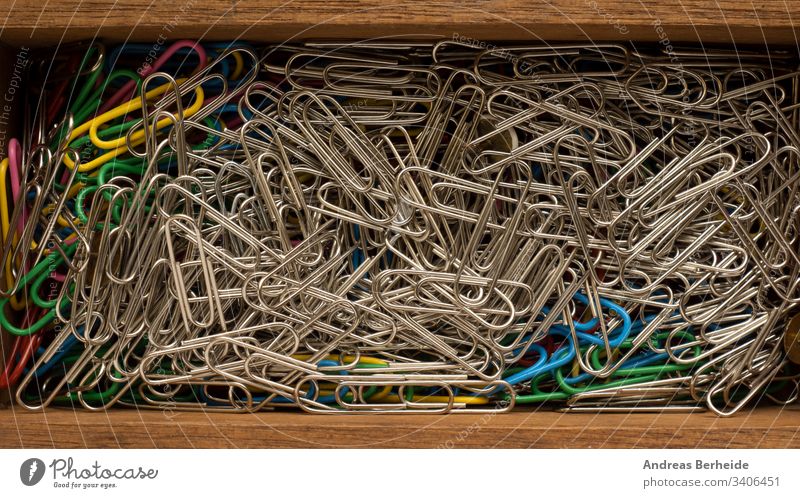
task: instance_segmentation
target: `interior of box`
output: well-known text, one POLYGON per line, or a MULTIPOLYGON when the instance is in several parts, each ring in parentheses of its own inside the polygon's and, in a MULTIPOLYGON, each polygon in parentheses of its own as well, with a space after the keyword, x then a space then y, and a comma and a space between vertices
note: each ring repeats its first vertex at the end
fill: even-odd
MULTIPOLYGON (((684 1, 680 5, 662 2, 645 2, 646 8, 633 16, 627 7, 610 1, 586 2, 532 2, 527 5, 510 7, 507 2, 482 2, 479 7, 466 6, 454 11, 453 6, 427 7, 409 5, 401 12, 380 2, 353 2, 347 15, 332 14, 323 3, 304 2, 294 11, 291 6, 279 8, 279 2, 203 2, 203 10, 188 2, 179 12, 137 0, 107 10, 71 0, 63 3, 60 12, 39 12, 34 2, 23 2, 15 7, 14 21, 4 28, 1 35, 0 65, 11 66, 26 47, 49 47, 61 43, 99 39, 112 43, 137 41, 147 43, 162 37, 213 40, 245 39, 266 42, 369 39, 381 37, 422 40, 437 40, 461 37, 492 43, 512 43, 573 40, 580 42, 605 40, 636 43, 655 48, 689 46, 734 48, 758 51, 796 51, 795 24, 790 20, 785 2, 767 1, 757 11, 751 6, 724 5, 718 12, 704 1, 684 1)), ((780 417, 781 434, 775 431, 772 444, 782 439, 788 445, 799 443, 793 424, 798 422, 796 406, 787 411, 768 409, 762 424, 752 424, 753 437, 771 428, 780 417)), ((12 98, 0 121, 0 136, 9 136, 20 121, 21 111, 18 100, 12 98)), ((432 440, 452 439, 460 430, 459 426, 431 436, 432 440)), ((4 72, 0 74, 0 89, 10 88, 13 73, 4 72)), ((530 423, 530 418, 512 422, 485 433, 498 435, 515 423, 530 423)), ((753 412, 747 412, 732 431, 747 431, 746 424, 753 412)), ((640 425, 651 424, 658 416, 633 418, 640 425)), ((203 429, 203 421, 190 414, 183 418, 203 429)), ((171 417, 162 429, 165 439, 174 428, 171 417)), ((710 446, 731 445, 734 441, 706 440, 710 446)), ((623 416, 608 421, 619 426, 631 422, 623 416)), ((186 444, 199 444, 200 438, 190 432, 186 444)), ((9 391, 0 391, 0 403, 9 403, 9 391)), ((362 422, 354 422, 359 428, 346 431, 351 437, 364 427, 362 422)), ((708 432, 715 423, 706 421, 710 426, 697 427, 697 433, 708 432)), ((245 428, 232 437, 247 439, 249 429, 245 428)), ((599 419, 588 417, 580 423, 597 424, 599 419)), ((300 430, 286 419, 280 419, 291 430, 300 430)), ((560 437, 568 440, 574 427, 570 427, 560 437)), ((3 332, 2 338, 5 351, 10 337, 3 332)), ((70 416, 63 423, 68 426, 79 418, 70 416)), ((671 428, 654 436, 666 439, 671 428)), ((627 446, 632 441, 618 440, 617 446, 627 446)), ((98 423, 96 419, 79 419, 87 424, 98 423)), ((661 422, 679 423, 668 416, 661 422)), ((165 422, 161 414, 152 421, 165 422)), ((575 446, 588 443, 572 439, 575 446)), ((551 446, 559 444, 554 440, 544 443, 551 446)), ((537 429, 544 430, 545 419, 537 429)), ((291 446, 291 436, 284 444, 291 446)))

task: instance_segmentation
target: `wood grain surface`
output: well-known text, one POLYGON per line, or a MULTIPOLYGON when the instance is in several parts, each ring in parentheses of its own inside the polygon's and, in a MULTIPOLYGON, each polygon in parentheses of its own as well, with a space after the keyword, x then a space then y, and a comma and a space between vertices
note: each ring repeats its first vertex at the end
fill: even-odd
MULTIPOLYGON (((6 157, 9 139, 16 137, 19 128, 20 104, 23 99, 19 95, 19 91, 14 95, 9 94, 10 82, 12 71, 3 69, 0 73, 0 99, 2 103, 0 122, 0 160, 6 157), (10 98, 12 102, 7 102, 6 98, 10 98), (6 106, 13 110, 8 112, 6 106)), ((0 328, 0 372, 5 368, 5 359, 13 346, 14 338, 0 328)), ((0 68, 12 68, 17 59, 18 51, 10 47, 0 45, 0 68)), ((0 389, 0 407, 10 398, 10 391, 6 389, 0 389)))
POLYGON ((331 416, 286 412, 236 414, 142 411, 121 409, 94 413, 64 409, 49 409, 43 413, 34 413, 13 409, 0 410, 0 448, 315 448, 340 447, 417 448, 800 448, 800 404, 787 407, 765 407, 742 412, 731 418, 719 418, 710 413, 620 414, 580 414, 522 410, 500 415, 355 415, 331 416))
POLYGON ((158 37, 218 39, 240 38, 267 41, 281 41, 313 38, 430 37, 451 37, 456 34, 483 40, 600 40, 701 41, 706 43, 797 44, 797 29, 800 25, 800 0, 719 0, 642 0, 629 2, 616 0, 470 0, 455 2, 386 1, 378 0, 177 0, 167 2, 160 0, 1 0, 0 5, 0 39, 11 44, 46 44, 98 37, 116 40, 156 41, 158 37))

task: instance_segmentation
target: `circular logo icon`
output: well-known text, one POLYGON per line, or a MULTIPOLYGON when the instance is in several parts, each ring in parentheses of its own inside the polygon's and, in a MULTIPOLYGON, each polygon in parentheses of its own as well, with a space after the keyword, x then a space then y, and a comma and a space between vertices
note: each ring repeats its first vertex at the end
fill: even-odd
POLYGON ((43 461, 37 458, 31 458, 24 461, 20 468, 20 478, 23 484, 27 486, 33 486, 39 483, 43 477, 45 472, 45 465, 43 461))

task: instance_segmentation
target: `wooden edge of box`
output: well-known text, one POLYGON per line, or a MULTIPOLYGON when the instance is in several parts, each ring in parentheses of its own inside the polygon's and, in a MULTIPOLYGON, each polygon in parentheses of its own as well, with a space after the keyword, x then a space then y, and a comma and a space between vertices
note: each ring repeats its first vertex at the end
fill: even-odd
POLYGON ((377 0, 295 0, 288 2, 276 0, 176 0, 172 2, 95 0, 61 0, 56 4, 30 0, 0 0, 0 18, 5 18, 0 29, 0 38, 10 43, 42 45, 61 44, 79 40, 105 38, 114 41, 155 43, 158 39, 247 40, 273 42, 298 41, 323 38, 335 39, 448 38, 463 36, 476 40, 543 41, 652 41, 666 45, 682 42, 767 45, 784 44, 797 47, 800 16, 793 15, 791 2, 783 0, 736 1, 676 0, 642 0, 632 3, 615 0, 529 0, 525 2, 502 0, 482 0, 478 2, 424 2, 388 3, 377 0))

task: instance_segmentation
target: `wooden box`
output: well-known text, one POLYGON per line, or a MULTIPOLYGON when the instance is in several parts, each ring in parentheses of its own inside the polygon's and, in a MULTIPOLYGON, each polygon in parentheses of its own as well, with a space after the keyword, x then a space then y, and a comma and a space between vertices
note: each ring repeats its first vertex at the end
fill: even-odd
MULTIPOLYGON (((172 2, 89 0, 61 0, 55 3, 36 0, 1 0, 0 5, 0 65, 0 93, 9 88, 15 57, 29 48, 97 38, 112 42, 191 38, 207 40, 300 41, 310 39, 360 39, 380 37, 434 40, 461 37, 487 41, 632 41, 669 46, 683 43, 739 47, 767 51, 778 48, 797 51, 800 32, 800 0, 731 1, 681 0, 643 0, 635 3, 612 0, 468 0, 460 2, 385 2, 378 0, 178 0, 172 2)), ((69 448, 96 447, 353 447, 580 447, 603 448, 636 447, 777 447, 800 447, 800 405, 747 409, 725 420, 709 413, 572 414, 521 409, 506 415, 389 415, 325 416, 286 412, 238 415, 228 414, 118 410, 99 413, 53 408, 41 413, 30 413, 7 403, 0 410, 0 447, 46 447, 69 448)), ((20 110, 11 102, 0 120, 2 138, 17 122, 20 110)))

